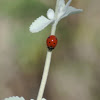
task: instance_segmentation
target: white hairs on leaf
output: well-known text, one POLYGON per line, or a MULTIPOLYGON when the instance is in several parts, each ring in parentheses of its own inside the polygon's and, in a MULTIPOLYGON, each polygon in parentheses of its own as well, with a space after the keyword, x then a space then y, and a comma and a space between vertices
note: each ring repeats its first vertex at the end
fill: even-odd
POLYGON ((53 9, 49 9, 47 12, 47 16, 50 20, 54 19, 55 14, 53 9))
POLYGON ((66 10, 68 8, 72 1, 73 0, 69 0, 66 5, 65 8, 66 10))
POLYGON ((61 17, 63 18, 70 15, 79 13, 83 11, 82 9, 77 9, 71 6, 69 6, 67 10, 63 16, 61 17))
POLYGON ((35 33, 36 33, 42 30, 46 27, 53 22, 57 22, 58 20, 58 22, 63 18, 68 16, 72 14, 76 14, 81 12, 84 10, 80 9, 77 9, 71 6, 69 6, 72 1, 73 0, 68 0, 68 1, 65 5, 65 0, 57 0, 56 8, 55 13, 53 9, 49 9, 47 12, 47 17, 49 18, 47 18, 43 16, 41 16, 38 18, 33 22, 32 23, 29 28, 30 32, 35 33))
MULTIPOLYGON (((25 100, 23 97, 13 96, 11 97, 3 99, 5 100, 25 100)), ((44 98, 42 98, 42 100, 47 100, 44 98)), ((35 99, 31 99, 29 100, 33 100, 35 99)))
POLYGON ((3 100, 26 100, 22 97, 14 96, 12 97, 6 98, 3 100))
POLYGON ((30 32, 34 33, 38 32, 42 30, 49 25, 52 21, 53 20, 50 20, 43 16, 42 16, 38 18, 33 22, 32 23, 29 28, 30 32))

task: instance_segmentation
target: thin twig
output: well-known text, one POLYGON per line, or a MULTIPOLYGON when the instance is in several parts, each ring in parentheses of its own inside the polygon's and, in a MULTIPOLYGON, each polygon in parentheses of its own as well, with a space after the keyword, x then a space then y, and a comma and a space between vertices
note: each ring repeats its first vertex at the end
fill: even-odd
MULTIPOLYGON (((44 70, 41 82, 40 88, 38 93, 37 100, 42 100, 42 98, 44 91, 47 80, 48 75, 49 71, 50 63, 51 61, 52 51, 47 51, 47 54, 45 63, 44 70)), ((51 33, 52 31, 51 35, 55 35, 56 27, 57 23, 55 22, 52 27, 51 33)))
POLYGON ((44 70, 41 83, 38 95, 37 100, 42 100, 42 98, 44 91, 47 80, 48 75, 49 71, 49 70, 51 59, 52 52, 48 51, 47 50, 47 54, 45 63, 44 70))
MULTIPOLYGON (((51 59, 52 53, 52 51, 47 51, 47 54, 45 64, 42 78, 40 88, 38 93, 37 100, 42 100, 43 95, 45 87, 46 84, 49 71, 51 59)), ((56 29, 56 27, 58 23, 58 21, 55 21, 52 26, 51 33, 51 35, 55 35, 56 29)), ((57 12, 58 6, 57 8, 58 4, 58 1, 60 0, 57 0, 56 10, 55 13, 56 11, 55 16, 55 20, 57 17, 57 12)))

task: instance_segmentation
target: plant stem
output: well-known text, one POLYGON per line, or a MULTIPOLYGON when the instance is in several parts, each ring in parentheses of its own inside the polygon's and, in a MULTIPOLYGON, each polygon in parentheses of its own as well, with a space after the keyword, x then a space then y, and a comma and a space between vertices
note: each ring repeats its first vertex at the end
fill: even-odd
POLYGON ((55 35, 56 27, 58 23, 58 21, 54 21, 56 22, 52 25, 51 35, 55 35))
MULTIPOLYGON (((37 100, 42 100, 42 98, 44 91, 47 80, 48 75, 50 66, 51 59, 52 53, 52 51, 47 51, 47 54, 45 63, 44 70, 41 82, 40 88, 38 93, 37 100)), ((55 35, 56 28, 57 22, 55 22, 52 26, 51 35, 55 35)))
POLYGON ((47 80, 48 75, 49 71, 49 70, 51 59, 52 52, 48 51, 47 50, 47 54, 45 63, 44 70, 41 83, 38 95, 37 100, 42 100, 42 98, 44 91, 47 80))
MULTIPOLYGON (((43 95, 45 87, 46 84, 49 71, 51 59, 52 53, 52 51, 47 51, 47 54, 45 64, 42 78, 40 88, 38 93, 37 100, 42 100, 43 95)), ((57 27, 58 22, 59 21, 55 20, 52 26, 51 35, 55 35, 56 29, 56 25, 57 27)), ((58 4, 59 0, 57 0, 57 2, 55 14, 55 19, 57 19, 57 14, 58 4)))

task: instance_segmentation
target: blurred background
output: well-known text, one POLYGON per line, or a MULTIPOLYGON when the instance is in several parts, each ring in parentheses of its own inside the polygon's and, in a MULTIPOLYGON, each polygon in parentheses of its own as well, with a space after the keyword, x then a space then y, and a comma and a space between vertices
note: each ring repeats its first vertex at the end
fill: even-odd
MULTIPOLYGON (((100 0, 72 0, 74 1, 70 4, 74 7, 81 8, 85 11, 83 13, 69 16, 65 19, 61 20, 57 27, 56 35, 58 39, 58 44, 53 53, 51 65, 47 83, 46 88, 44 93, 44 97, 48 100, 100 100, 100 0)), ((56 0, 0 0, 0 99, 3 99, 7 97, 14 96, 23 96, 26 100, 30 100, 32 98, 36 99, 39 88, 43 70, 44 66, 45 59, 47 51, 46 44, 46 39, 50 34, 51 30, 51 26, 49 26, 42 31, 36 34, 31 34, 29 31, 29 27, 32 22, 38 17, 42 15, 46 16, 46 13, 49 8, 55 9, 56 0)))

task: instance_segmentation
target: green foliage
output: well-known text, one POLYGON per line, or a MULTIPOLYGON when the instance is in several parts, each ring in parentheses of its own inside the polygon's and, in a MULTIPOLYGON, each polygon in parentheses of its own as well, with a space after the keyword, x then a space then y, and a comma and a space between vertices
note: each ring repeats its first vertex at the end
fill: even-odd
POLYGON ((42 3, 37 0, 18 0, 12 1, 14 0, 10 1, 3 0, 1 1, 0 2, 0 10, 3 14, 11 16, 15 18, 17 17, 18 18, 26 18, 38 16, 42 14, 44 14, 44 13, 47 9, 47 7, 42 3))
POLYGON ((38 64, 41 63, 42 60, 40 60, 44 58, 42 57, 45 57, 45 53, 43 56, 43 54, 46 50, 46 38, 47 38, 49 34, 46 34, 50 32, 50 28, 47 28, 43 31, 37 34, 33 34, 29 32, 29 27, 32 22, 33 21, 38 17, 41 15, 46 15, 46 14, 48 7, 41 2, 37 0, 8 0, 10 1, 4 0, 0 0, 0 14, 3 16, 10 17, 10 18, 13 23, 10 23, 11 26, 12 24, 12 28, 11 30, 12 34, 11 39, 14 39, 10 42, 12 42, 15 48, 16 52, 15 56, 17 63, 20 67, 23 70, 28 71, 32 71, 32 69, 37 68, 38 64))
POLYGON ((36 34, 33 34, 29 32, 29 28, 28 23, 24 23, 21 27, 19 26, 13 30, 14 32, 14 36, 13 34, 14 38, 13 39, 15 40, 13 40, 15 47, 16 45, 17 51, 16 58, 18 63, 19 63, 20 66, 23 70, 32 71, 32 69, 37 68, 38 64, 41 63, 42 60, 40 60, 44 58, 46 54, 43 53, 46 52, 46 38, 47 38, 49 34, 46 33, 51 30, 47 30, 50 28, 47 28, 41 32, 36 34), (27 25, 24 25, 25 24, 27 25))

